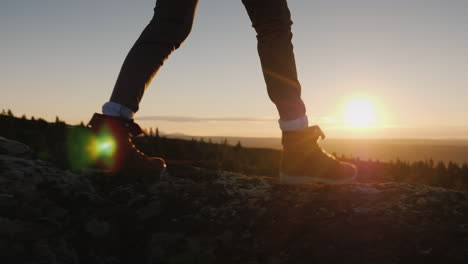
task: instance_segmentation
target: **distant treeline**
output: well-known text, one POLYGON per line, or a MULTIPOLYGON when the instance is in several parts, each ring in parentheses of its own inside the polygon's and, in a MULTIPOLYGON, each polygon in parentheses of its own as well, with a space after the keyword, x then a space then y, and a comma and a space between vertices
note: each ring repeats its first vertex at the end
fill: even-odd
MULTIPOLYGON (((277 176, 280 156, 280 150, 256 148, 246 148, 239 142, 235 145, 229 145, 226 140, 220 143, 214 143, 208 138, 187 140, 166 138, 160 135, 159 130, 151 128, 148 134, 134 139, 135 144, 144 152, 149 155, 162 157, 168 160, 168 163, 184 163, 205 168, 238 172, 250 175, 277 176)), ((25 143, 33 149, 39 158, 53 162, 63 168, 77 170, 89 165, 78 161, 86 159, 80 155, 80 148, 85 148, 87 136, 82 136, 91 134, 90 130, 82 123, 76 126, 68 125, 57 117, 55 122, 51 123, 39 118, 15 117, 12 112, 3 110, 0 115, 0 136, 25 143)), ((340 158, 351 162, 358 166, 360 182, 386 182, 391 181, 412 183, 443 187, 463 191, 468 191, 468 163, 460 165, 453 162, 446 163, 429 160, 414 162, 398 161, 383 162, 376 160, 362 160, 357 157, 340 156, 340 158)))

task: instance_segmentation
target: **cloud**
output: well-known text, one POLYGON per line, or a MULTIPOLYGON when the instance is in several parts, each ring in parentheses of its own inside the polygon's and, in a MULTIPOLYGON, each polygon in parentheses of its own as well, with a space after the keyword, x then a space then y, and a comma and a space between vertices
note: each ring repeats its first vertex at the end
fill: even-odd
POLYGON ((277 119, 269 118, 257 118, 235 117, 209 117, 201 118, 197 117, 179 116, 144 116, 136 118, 137 120, 146 121, 158 121, 181 122, 236 122, 268 122, 277 121, 277 119))
MULTIPOLYGON (((256 117, 252 118, 246 117, 201 117, 179 116, 143 116, 135 118, 140 121, 158 121, 181 122, 276 122, 279 120, 276 118, 260 118, 256 117)), ((320 117, 316 116, 309 116, 309 121, 313 123, 318 122, 321 124, 336 124, 337 120, 331 117, 325 116, 320 117)))

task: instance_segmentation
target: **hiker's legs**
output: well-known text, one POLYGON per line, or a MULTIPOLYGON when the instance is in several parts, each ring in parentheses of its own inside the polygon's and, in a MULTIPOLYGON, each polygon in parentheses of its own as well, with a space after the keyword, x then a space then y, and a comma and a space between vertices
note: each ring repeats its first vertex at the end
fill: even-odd
MULTIPOLYGON (((128 54, 124 62, 116 83, 110 100, 111 104, 107 103, 107 108, 112 110, 118 103, 134 113, 138 110, 140 101, 146 88, 172 51, 178 48, 190 33, 198 0, 157 0, 153 18, 144 30, 128 54)), ((102 108, 106 109, 106 105, 102 108)))
POLYGON ((248 14, 257 33, 258 45, 258 51, 269 97, 277 107, 280 117, 280 126, 282 121, 303 119, 302 128, 307 127, 305 106, 301 98, 301 87, 297 76, 295 60, 293 51, 291 27, 292 23, 291 16, 286 0, 241 0, 246 8, 248 14))
POLYGON ((279 124, 282 131, 282 142, 283 148, 280 166, 280 182, 299 184, 311 182, 316 182, 328 184, 339 184, 351 181, 356 177, 357 171, 356 167, 352 164, 340 161, 320 148, 317 141, 326 136, 317 125, 309 127, 304 104, 301 98, 301 87, 298 80, 293 50, 291 27, 292 23, 289 9, 286 0, 242 0, 246 8, 253 25, 257 33, 258 45, 258 51, 269 96, 276 106, 280 116, 279 124))
POLYGON ((115 152, 112 157, 103 157, 105 162, 104 166, 117 174, 122 174, 127 176, 134 175, 142 178, 148 182, 153 182, 159 179, 160 175, 164 172, 166 165, 164 159, 147 156, 135 147, 131 140, 130 135, 136 136, 143 131, 133 120, 133 114, 138 110, 140 101, 147 86, 172 51, 178 48, 190 33, 198 0, 157 0, 153 18, 144 30, 128 54, 123 64, 112 94, 110 101, 103 105, 103 115, 95 114, 88 125, 99 135, 104 129, 111 130, 115 145, 115 152))

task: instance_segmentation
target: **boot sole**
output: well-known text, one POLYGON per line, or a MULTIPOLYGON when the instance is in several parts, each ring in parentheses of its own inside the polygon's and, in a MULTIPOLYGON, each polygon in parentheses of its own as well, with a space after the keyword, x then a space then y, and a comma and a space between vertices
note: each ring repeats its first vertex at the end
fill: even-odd
POLYGON ((335 185, 348 183, 356 179, 357 175, 357 170, 356 170, 353 175, 354 176, 344 179, 336 180, 317 177, 307 176, 299 176, 289 175, 281 172, 279 173, 279 177, 280 183, 287 184, 301 184, 314 183, 318 183, 330 185, 335 185))

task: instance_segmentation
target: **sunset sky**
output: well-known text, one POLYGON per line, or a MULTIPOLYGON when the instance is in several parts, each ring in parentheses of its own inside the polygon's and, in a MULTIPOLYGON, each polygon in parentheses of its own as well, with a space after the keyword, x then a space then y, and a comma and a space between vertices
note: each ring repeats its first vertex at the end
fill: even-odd
MULTIPOLYGON (((299 76, 303 89, 303 97, 311 124, 319 124, 329 137, 416 138, 468 138, 468 0, 288 0, 292 12, 295 53, 299 76), (363 105, 370 126, 354 128, 348 122, 361 112, 352 110, 357 105, 363 105)), ((69 123, 88 122, 93 112, 100 112, 102 104, 108 100, 123 59, 153 14, 154 0, 0 0, 0 109, 10 109, 17 115, 24 114, 54 120, 56 115, 69 123)), ((192 33, 182 47, 169 58, 147 91, 136 118, 145 127, 158 127, 164 132, 200 135, 273 137, 280 135, 275 107, 268 99, 256 49, 255 33, 240 0, 200 0, 192 33)))

